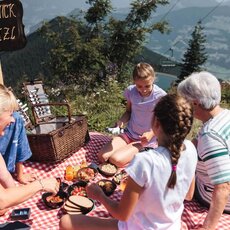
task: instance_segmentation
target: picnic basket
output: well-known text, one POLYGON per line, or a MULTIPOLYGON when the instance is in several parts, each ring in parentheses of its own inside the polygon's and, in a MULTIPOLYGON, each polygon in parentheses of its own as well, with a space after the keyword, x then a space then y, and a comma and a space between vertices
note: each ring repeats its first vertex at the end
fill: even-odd
POLYGON ((24 92, 28 97, 28 103, 30 103, 34 120, 34 125, 32 129, 27 129, 27 135, 30 146, 32 153, 31 161, 44 162, 51 162, 55 163, 63 160, 71 155, 87 143, 90 139, 88 128, 87 120, 86 116, 80 114, 72 116, 71 111, 70 105, 67 103, 48 103, 48 97, 44 99, 45 92, 40 93, 43 89, 42 83, 40 82, 24 83, 24 92), (62 106, 66 107, 67 112, 67 116, 55 116, 51 113, 52 107, 58 107, 62 106), (39 95, 42 95, 42 100, 40 100, 39 95), (42 103, 44 101, 47 103, 42 103))

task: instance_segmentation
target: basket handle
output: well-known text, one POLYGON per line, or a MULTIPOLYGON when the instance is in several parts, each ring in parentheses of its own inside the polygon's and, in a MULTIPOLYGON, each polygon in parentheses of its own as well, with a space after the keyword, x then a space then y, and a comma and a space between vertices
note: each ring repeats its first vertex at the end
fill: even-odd
POLYGON ((65 131, 64 129, 60 130, 58 133, 58 137, 62 137, 64 135, 65 131))

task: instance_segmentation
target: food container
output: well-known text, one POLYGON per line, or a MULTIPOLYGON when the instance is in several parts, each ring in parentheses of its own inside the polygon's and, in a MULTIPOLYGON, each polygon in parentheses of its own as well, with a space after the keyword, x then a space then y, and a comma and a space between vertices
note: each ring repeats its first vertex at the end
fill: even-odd
POLYGON ((68 187, 67 192, 68 196, 75 195, 81 196, 85 196, 86 198, 87 194, 85 188, 87 184, 87 182, 83 181, 79 181, 75 183, 68 187))
POLYGON ((112 195, 115 190, 117 186, 113 181, 106 179, 101 179, 103 180, 99 180, 97 183, 102 189, 107 196, 108 196, 112 195))
POLYGON ((123 179, 124 179, 128 176, 125 170, 122 170, 122 171, 114 175, 113 180, 115 183, 119 185, 123 179))
POLYGON ((67 198, 67 194, 65 192, 61 191, 59 191, 56 195, 52 195, 54 194, 50 192, 44 193, 42 195, 42 199, 45 205, 50 208, 52 209, 56 209, 61 207, 64 203, 67 198))
POLYGON ((77 178, 79 181, 83 181, 88 182, 91 180, 93 180, 96 176, 98 172, 95 168, 88 167, 84 167, 84 168, 79 169, 77 173, 77 178))
POLYGON ((101 164, 98 166, 98 171, 105 176, 109 177, 115 175, 117 171, 117 167, 113 164, 106 162, 101 164))

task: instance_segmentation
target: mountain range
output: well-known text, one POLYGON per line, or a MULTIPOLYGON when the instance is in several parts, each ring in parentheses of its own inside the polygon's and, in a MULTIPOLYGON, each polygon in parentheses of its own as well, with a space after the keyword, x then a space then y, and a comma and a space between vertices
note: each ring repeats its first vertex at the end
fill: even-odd
MULTIPOLYGON (((180 9, 174 11, 169 14, 166 19, 170 24, 171 32, 168 34, 160 34, 159 32, 155 32, 150 35, 147 41, 146 47, 149 49, 167 56, 173 60, 181 61, 182 57, 188 46, 188 42, 191 38, 191 33, 192 33, 197 22, 200 20, 202 21, 203 31, 206 36, 206 41, 205 45, 208 58, 205 68, 211 71, 219 77, 223 79, 230 80, 230 68, 229 70, 230 59, 229 55, 230 51, 230 6, 222 6, 217 8, 216 8, 214 12, 211 12, 213 8, 207 7, 192 7, 180 9)), ((157 21, 161 20, 162 15, 154 16, 153 20, 157 21)))
MULTIPOLYGON (((49 20, 57 16, 62 16, 66 15, 73 10, 77 8, 80 9, 85 10, 90 6, 86 2, 86 0, 44 0, 21 0, 24 10, 24 14, 23 21, 24 19, 25 28, 27 33, 32 33, 31 28, 37 24, 38 24, 43 20, 49 20)), ((230 0, 193 0, 194 1, 188 0, 170 0, 168 4, 163 6, 159 6, 154 14, 159 15, 164 14, 168 12, 172 12, 176 10, 191 7, 214 7, 221 1, 223 6, 230 6, 230 0)), ((114 9, 113 12, 120 12, 127 13, 129 10, 130 4, 133 0, 111 0, 112 5, 114 9)))
MULTIPOLYGON (((230 52, 230 0, 223 1, 211 0, 171 0, 169 5, 159 7, 153 15, 151 20, 155 22, 164 19, 168 21, 171 31, 169 34, 160 34, 158 31, 153 33, 147 37, 145 46, 149 49, 153 51, 166 56, 173 61, 180 62, 183 55, 186 49, 194 27, 198 20, 202 20, 202 23, 207 40, 206 44, 206 48, 208 55, 208 60, 205 67, 220 78, 228 80, 230 79, 230 69, 228 68, 230 60, 229 54, 230 52)), ((88 6, 84 0, 54 0, 56 1, 50 0, 21 0, 24 9, 23 22, 24 23, 27 36, 32 35, 42 23, 43 20, 48 21, 56 17, 56 16, 69 15, 76 9, 86 10, 88 6)), ((128 5, 133 1, 130 0, 112 0, 114 8, 113 14, 117 17, 124 17, 129 11, 128 5)), ((30 41, 33 36, 30 36, 30 41)), ((2 54, 3 59, 4 54, 2 54)), ((175 68, 171 66, 170 68, 175 68)))
MULTIPOLYGON (((179 0, 171 0, 169 5, 159 6, 152 17, 152 21, 158 21, 164 19, 168 21, 171 31, 169 34, 161 34, 157 32, 152 33, 146 40, 146 47, 153 51, 167 56, 173 60, 180 62, 183 55, 186 49, 194 27, 198 20, 202 20, 207 41, 205 46, 208 54, 208 60, 205 67, 223 79, 229 79, 230 71, 228 67, 230 62, 229 52, 230 54, 230 0, 179 0)), ((57 16, 70 14, 75 8, 86 10, 88 6, 84 0, 54 0, 56 1, 50 0, 22 0, 24 8, 24 21, 26 32, 30 33, 36 30, 40 25, 39 23, 43 20, 49 20, 57 16)), ((126 15, 129 10, 131 0, 111 0, 114 9, 113 13, 119 17, 126 15)))

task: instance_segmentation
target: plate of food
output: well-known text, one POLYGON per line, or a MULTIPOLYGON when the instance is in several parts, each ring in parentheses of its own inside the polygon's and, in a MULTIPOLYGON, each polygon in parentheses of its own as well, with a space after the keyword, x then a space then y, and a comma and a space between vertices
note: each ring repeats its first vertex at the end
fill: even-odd
POLYGON ((45 205, 50 208, 55 209, 60 208, 64 203, 67 198, 67 194, 65 192, 61 191, 59 191, 55 196, 54 194, 50 192, 44 193, 42 195, 42 199, 45 205))
POLYGON ((66 201, 63 207, 66 213, 67 212, 69 214, 86 214, 90 212, 94 207, 94 202, 93 200, 86 197, 75 195, 71 195, 66 201))
POLYGON ((115 165, 108 162, 107 162, 100 164, 98 167, 99 172, 105 176, 114 176, 112 175, 116 174, 117 170, 117 167, 115 165))
POLYGON ((102 189, 107 196, 108 196, 112 195, 115 190, 117 186, 113 181, 106 179, 101 179, 103 180, 99 180, 97 183, 102 189))
POLYGON ((114 175, 113 180, 115 183, 119 185, 123 179, 127 177, 127 174, 125 170, 122 170, 122 171, 114 175))
POLYGON ((68 195, 69 196, 74 195, 83 196, 87 197, 86 189, 85 188, 87 184, 87 182, 83 181, 79 181, 69 186, 67 191, 68 195))
POLYGON ((88 167, 84 167, 80 169, 79 169, 77 173, 77 178, 79 181, 83 181, 88 182, 91 180, 93 180, 96 176, 98 172, 95 168, 88 167))

